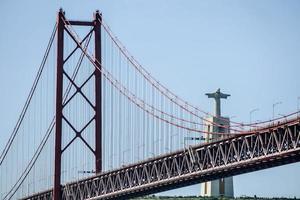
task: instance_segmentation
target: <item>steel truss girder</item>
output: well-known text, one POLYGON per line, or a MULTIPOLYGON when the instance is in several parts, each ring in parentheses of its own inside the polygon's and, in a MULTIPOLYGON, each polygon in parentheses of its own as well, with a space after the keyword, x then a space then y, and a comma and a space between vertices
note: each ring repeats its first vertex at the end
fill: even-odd
MULTIPOLYGON (((62 186, 62 198, 67 200, 80 199, 125 199, 175 188, 225 177, 250 172, 300 161, 300 118, 294 120, 263 129, 259 130, 255 134, 237 136, 229 138, 223 138, 222 140, 197 146, 190 147, 187 149, 164 155, 112 171, 100 174, 62 186)), ((48 191, 26 198, 27 199, 50 199, 52 194, 48 191)))

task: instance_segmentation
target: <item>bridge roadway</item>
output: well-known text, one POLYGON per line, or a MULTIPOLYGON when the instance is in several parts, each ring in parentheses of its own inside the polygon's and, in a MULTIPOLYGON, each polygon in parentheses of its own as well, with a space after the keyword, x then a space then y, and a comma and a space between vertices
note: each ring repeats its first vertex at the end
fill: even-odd
MULTIPOLYGON (((259 170, 300 161, 300 118, 296 118, 285 122, 278 123, 256 130, 252 133, 225 138, 218 141, 213 142, 190 147, 186 149, 163 155, 111 171, 105 172, 91 177, 67 184, 62 186, 62 199, 125 199, 172 189, 184 186, 216 179, 223 177, 231 176, 259 170)), ((41 199, 52 199, 52 191, 48 190, 25 198, 34 200, 41 199)))

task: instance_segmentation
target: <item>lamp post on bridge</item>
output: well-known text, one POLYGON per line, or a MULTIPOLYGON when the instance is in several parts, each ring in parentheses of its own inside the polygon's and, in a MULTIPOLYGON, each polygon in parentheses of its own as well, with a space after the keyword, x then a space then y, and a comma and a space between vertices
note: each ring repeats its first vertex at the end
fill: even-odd
POLYGON ((257 108, 254 109, 249 112, 249 124, 251 124, 252 120, 252 115, 255 111, 256 112, 260 110, 257 108))
POLYGON ((282 104, 281 100, 280 102, 273 103, 272 108, 272 115, 273 113, 272 119, 276 118, 275 117, 275 107, 280 104, 282 104))
POLYGON ((299 111, 300 113, 300 96, 298 96, 297 99, 297 113, 298 111, 297 115, 299 118, 300 114, 299 111))
MULTIPOLYGON (((115 153, 111 153, 113 154, 110 154, 111 161, 109 165, 107 166, 110 167, 109 170, 112 170, 115 166, 114 158, 118 155, 115 153)), ((117 164, 117 159, 116 162, 117 164)))
POLYGON ((130 152, 130 150, 132 149, 128 148, 124 150, 123 149, 122 156, 122 165, 123 165, 127 164, 125 162, 125 154, 126 152, 130 152))
POLYGON ((160 137, 158 140, 157 138, 154 142, 153 140, 153 148, 154 146, 153 150, 156 154, 160 153, 159 144, 161 140, 162 142, 162 140, 160 137))
MULTIPOLYGON (((137 158, 137 160, 140 160, 139 153, 141 148, 145 148, 145 143, 138 145, 137 148, 137 156, 134 158, 137 158)), ((144 155, 141 156, 144 157, 144 155)))
MULTIPOLYGON (((169 149, 173 149, 173 138, 176 136, 178 136, 178 133, 174 134, 171 134, 171 138, 169 139, 171 139, 169 147, 169 149)), ((176 145, 176 144, 175 143, 175 145, 176 145)))

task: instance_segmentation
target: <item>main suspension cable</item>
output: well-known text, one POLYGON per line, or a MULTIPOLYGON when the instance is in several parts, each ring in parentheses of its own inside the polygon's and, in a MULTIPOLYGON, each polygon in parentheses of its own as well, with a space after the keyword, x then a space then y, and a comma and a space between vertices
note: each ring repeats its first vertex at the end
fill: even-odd
MULTIPOLYGON (((139 73, 145 77, 145 79, 163 94, 173 102, 179 106, 183 106, 179 103, 172 100, 176 99, 196 110, 209 116, 213 116, 224 121, 230 121, 224 118, 218 117, 217 117, 208 112, 205 111, 197 107, 190 104, 172 92, 158 81, 132 56, 126 48, 121 42, 113 33, 109 27, 105 22, 103 19, 102 24, 104 28, 104 29, 122 53, 130 62, 139 72, 139 73), (174 97, 174 98, 170 97, 169 94, 174 97)), ((240 126, 245 126, 244 123, 231 121, 229 122, 236 124, 240 126)), ((193 113, 193 115, 199 118, 203 118, 202 117, 195 114, 194 112, 187 109, 187 111, 193 113)))
MULTIPOLYGON (((47 142, 52 131, 55 125, 55 116, 54 116, 42 140, 34 154, 30 161, 21 175, 17 181, 10 190, 5 196, 4 199, 5 199, 10 195, 9 199, 11 199, 20 187, 22 183, 23 183, 33 167, 47 142)), ((77 76, 78 72, 80 68, 81 64, 80 64, 83 58, 84 53, 81 53, 79 60, 76 66, 72 75, 72 80, 74 81, 77 76)), ((72 83, 70 81, 63 96, 63 104, 67 101, 72 87, 72 83)), ((87 49, 90 42, 90 41, 92 34, 90 34, 84 46, 84 49, 87 49)), ((55 37, 56 32, 56 28, 54 34, 55 37)))
POLYGON ((55 24, 50 38, 47 46, 46 51, 44 55, 41 63, 36 76, 34 82, 27 98, 27 99, 16 124, 13 130, 7 143, 6 144, 4 149, 1 154, 0 159, 0 165, 2 164, 17 134, 21 124, 28 109, 30 103, 35 91, 38 84, 45 65, 47 59, 54 40, 57 27, 57 24, 55 24))
MULTIPOLYGON (((137 100, 137 99, 136 95, 132 94, 132 97, 127 95, 126 93, 127 92, 130 92, 126 87, 122 85, 119 81, 112 76, 110 72, 109 73, 103 65, 103 64, 98 61, 97 59, 95 60, 93 60, 91 55, 83 49, 79 41, 80 40, 78 36, 75 31, 71 31, 68 27, 69 26, 72 30, 72 26, 69 24, 62 18, 63 22, 65 23, 67 32, 73 39, 77 44, 82 51, 84 51, 84 52, 87 57, 95 67, 98 70, 112 83, 116 82, 118 84, 112 84, 116 87, 118 85, 122 87, 126 92, 125 92, 124 92, 118 87, 116 88, 120 91, 122 91, 123 94, 127 96, 127 98, 131 100, 133 103, 137 104, 141 105, 133 100, 137 100), (101 69, 97 66, 100 65, 101 67, 101 69), (96 61, 97 63, 97 64, 95 63, 96 61)), ((228 126, 224 126, 207 120, 207 121, 220 127, 227 128, 228 128, 228 126)), ((174 123, 167 120, 164 120, 164 121, 173 125, 174 125, 174 123)), ((231 130, 238 132, 240 132, 240 130, 232 129, 231 130)), ((215 134, 211 132, 210 132, 207 132, 207 134, 215 134)), ((203 132, 202 130, 198 130, 197 132, 203 132)), ((201 118, 204 120, 206 120, 207 119, 201 118)), ((215 133, 217 134, 219 134, 220 133, 215 133)), ((180 125, 177 126, 180 127, 180 125)), ((189 130, 191 130, 190 127, 189 130)), ((226 133, 221 133, 224 134, 226 133)))

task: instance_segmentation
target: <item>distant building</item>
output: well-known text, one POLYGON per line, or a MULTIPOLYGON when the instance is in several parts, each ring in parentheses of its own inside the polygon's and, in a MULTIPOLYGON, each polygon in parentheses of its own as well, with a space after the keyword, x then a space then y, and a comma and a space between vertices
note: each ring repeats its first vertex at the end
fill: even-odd
MULTIPOLYGON (((215 108, 215 116, 211 116, 206 118, 207 120, 204 122, 205 126, 205 131, 210 132, 224 133, 228 133, 231 131, 229 130, 230 124, 230 119, 227 117, 222 117, 221 114, 221 101, 220 103, 221 98, 227 99, 226 98, 231 95, 221 93, 219 88, 215 93, 213 93, 205 94, 210 98, 214 98, 216 103, 215 108), (217 126, 214 124, 217 124, 221 126, 217 126)), ((205 196, 220 197, 218 196, 234 197, 233 181, 233 177, 226 177, 228 178, 223 178, 221 179, 203 183, 201 185, 201 196, 205 196)), ((209 142, 215 140, 220 137, 223 137, 220 135, 215 135, 209 134, 206 138, 206 142, 209 142)))

